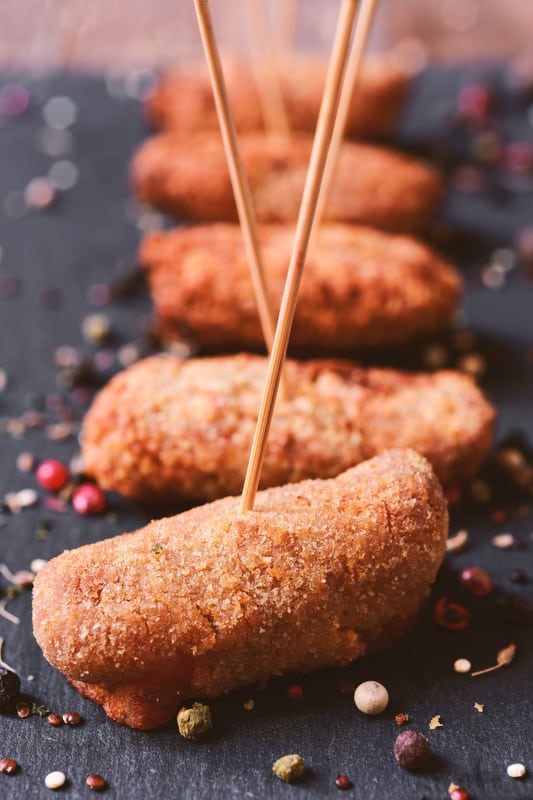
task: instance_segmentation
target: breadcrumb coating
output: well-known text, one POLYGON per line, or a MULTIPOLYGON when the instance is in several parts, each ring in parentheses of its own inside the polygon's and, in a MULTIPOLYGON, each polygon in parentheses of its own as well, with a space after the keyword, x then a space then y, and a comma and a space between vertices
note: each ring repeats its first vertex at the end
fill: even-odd
MULTIPOLYGON (((183 64, 164 73, 144 107, 146 117, 158 127, 188 133, 219 128, 210 79, 204 62, 183 64)), ((384 139, 390 136, 400 115, 410 83, 410 75, 391 59, 373 57, 366 59, 362 67, 348 113, 345 135, 356 138, 384 139)), ((328 62, 322 58, 307 55, 279 61, 280 86, 291 130, 314 131, 322 98, 328 62)), ((248 61, 234 57, 224 59, 223 66, 226 86, 235 125, 239 132, 263 130, 264 123, 255 75, 248 61)))
POLYGON ((441 488, 428 462, 412 451, 398 450, 381 454, 331 480, 304 481, 258 493, 254 510, 239 514, 239 498, 226 498, 153 523, 138 531, 68 551, 48 562, 36 577, 33 592, 33 631, 47 659, 67 676, 81 692, 101 703, 112 718, 136 728, 151 728, 170 720, 183 700, 193 697, 214 697, 238 687, 287 672, 342 665, 392 641, 412 623, 435 578, 444 553, 447 530, 447 509, 441 488))
MULTIPOLYGON (((386 149, 360 143, 344 142, 341 147, 329 194, 324 209, 324 219, 364 224, 384 230, 410 233, 424 230, 434 215, 442 196, 443 184, 440 172, 415 158, 386 149)), ((237 215, 222 139, 217 131, 190 135, 168 132, 158 134, 145 141, 133 157, 131 172, 133 190, 142 201, 182 218, 209 221, 236 221, 237 215)), ((239 148, 252 193, 256 217, 259 222, 291 222, 297 218, 312 146, 312 138, 305 134, 295 134, 289 138, 256 133, 239 136, 239 148)))
MULTIPOLYGON (((98 395, 85 418, 82 431, 82 451, 86 472, 95 478, 102 487, 150 504, 205 500, 241 492, 267 369, 267 358, 243 354, 234 356, 184 360, 165 355, 147 358, 114 377, 98 395)), ((268 441, 261 482, 262 487, 317 477, 328 478, 390 447, 412 447, 428 458, 442 482, 459 482, 471 476, 484 460, 492 440, 494 411, 470 378, 454 371, 412 374, 391 369, 363 368, 347 361, 331 360, 300 362, 288 360, 284 368, 285 393, 277 402, 268 441)))
MULTIPOLYGON (((409 237, 388 234, 360 226, 329 224, 323 226, 310 248, 302 279, 290 341, 290 351, 308 354, 340 354, 357 350, 400 345, 438 333, 449 326, 457 307, 462 285, 458 272, 433 250, 409 237)), ((264 351, 265 347, 240 226, 225 223, 177 228, 170 231, 147 234, 140 245, 139 260, 146 268, 155 309, 157 332, 166 340, 188 337, 204 352, 264 351)), ((273 308, 278 313, 294 238, 293 225, 259 225, 258 238, 273 308)))

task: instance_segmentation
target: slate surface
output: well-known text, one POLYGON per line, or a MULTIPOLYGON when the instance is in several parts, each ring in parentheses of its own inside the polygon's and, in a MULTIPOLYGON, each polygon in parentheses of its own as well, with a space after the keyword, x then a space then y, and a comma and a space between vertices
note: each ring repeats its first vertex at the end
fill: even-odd
MULTIPOLYGON (((355 784, 345 796, 378 800, 446 799, 450 782, 464 786, 473 800, 533 799, 533 777, 514 782, 505 774, 508 763, 521 761, 533 772, 533 658, 531 616, 525 611, 512 621, 502 598, 512 594, 533 603, 533 514, 530 501, 489 480, 499 497, 484 505, 463 504, 452 510, 452 532, 466 526, 472 539, 465 552, 447 557, 430 602, 417 628, 390 652, 341 670, 277 679, 265 691, 252 686, 211 704, 217 726, 208 741, 195 745, 181 739, 172 725, 152 733, 135 732, 109 721, 100 708, 80 698, 43 659, 31 633, 29 593, 16 598, 8 609, 21 618, 18 626, 0 618, 4 659, 21 674, 24 690, 56 712, 77 709, 86 721, 79 729, 53 728, 37 716, 24 720, 5 715, 0 718, 0 757, 13 757, 21 764, 18 776, 0 775, 0 798, 48 798, 43 775, 56 768, 65 771, 69 781, 59 796, 82 798, 92 796, 84 781, 89 772, 101 773, 110 783, 104 796, 126 800, 234 798, 337 798, 336 775, 346 773, 355 784), (428 734, 435 757, 431 768, 419 774, 406 773, 394 761, 391 748, 399 731, 393 715, 408 712, 411 726, 428 734), (381 680, 392 694, 390 708, 378 718, 366 718, 355 710, 351 697, 338 691, 341 682, 371 679, 381 680), (443 595, 466 606, 472 615, 471 627, 460 633, 442 630, 433 620, 433 603, 443 595), (477 669, 494 663, 497 650, 512 642, 517 643, 517 658, 511 666, 478 679, 453 673, 453 659, 466 656, 477 669), (489 569, 497 589, 492 597, 475 599, 459 585, 458 571, 471 564, 489 569), (289 752, 299 752, 306 758, 307 778, 297 785, 284 785, 270 772, 274 759, 289 752), (498 552, 491 544, 491 535, 508 530, 523 538, 524 549, 498 552), (512 568, 524 569, 530 582, 518 585, 508 579, 512 568), (304 688, 301 700, 290 700, 286 690, 296 682, 304 688), (428 723, 438 713, 443 726, 430 732, 428 723), (249 698, 256 702, 252 712, 242 707, 249 698), (493 516, 494 510, 509 512, 505 520, 493 516), (483 714, 474 709, 474 702, 485 704, 483 714)), ((42 426, 17 437, 4 428, 29 408, 43 408, 47 421, 57 421, 53 396, 61 395, 79 421, 86 405, 59 383, 54 354, 62 344, 94 352, 82 339, 81 322, 96 309, 87 299, 88 287, 120 277, 133 260, 141 228, 154 220, 133 205, 128 193, 127 164, 133 148, 146 135, 136 99, 111 95, 101 76, 23 77, 34 97, 29 111, 17 118, 2 117, 0 125, 0 280, 15 275, 20 285, 14 298, 0 297, 0 368, 7 372, 7 387, 0 395, 0 494, 36 485, 33 474, 22 474, 14 465, 18 453, 30 451, 40 458, 57 457, 67 461, 78 450, 75 434, 63 442, 51 441, 42 426), (79 170, 78 182, 45 211, 24 210, 20 193, 33 177, 46 174, 53 161, 70 159, 79 170), (71 146, 53 158, 42 150, 43 106, 50 97, 67 96, 77 104, 77 119, 70 128, 71 146)), ((496 292, 485 287, 479 277, 491 246, 508 246, 519 229, 531 219, 533 193, 524 189, 507 195, 465 194, 452 187, 444 213, 450 221, 484 238, 457 252, 468 282, 462 314, 476 337, 475 349, 487 357, 488 369, 482 383, 499 408, 498 442, 515 430, 529 446, 533 438, 532 401, 533 292, 526 266, 520 263, 506 275, 505 286, 496 292)), ((111 499, 112 514, 90 519, 45 508, 45 491, 39 490, 40 504, 16 514, 5 513, 0 531, 1 560, 13 570, 27 569, 33 558, 51 558, 61 550, 140 526, 149 516, 116 498, 111 499), (45 519, 50 523, 48 535, 37 534, 45 519)), ((448 162, 465 157, 465 138, 451 133, 444 123, 465 71, 432 70, 418 82, 398 135, 402 145, 445 153, 448 162)), ((100 309, 111 318, 117 336, 110 350, 114 359, 118 345, 137 340, 149 323, 150 303, 143 291, 100 309)), ((524 100, 501 111, 505 120, 519 114, 520 138, 532 138, 524 100)), ((501 86, 501 70, 488 71, 501 86)), ((21 78, 4 76, 2 86, 21 78)), ((118 368, 115 358, 106 375, 118 368)))

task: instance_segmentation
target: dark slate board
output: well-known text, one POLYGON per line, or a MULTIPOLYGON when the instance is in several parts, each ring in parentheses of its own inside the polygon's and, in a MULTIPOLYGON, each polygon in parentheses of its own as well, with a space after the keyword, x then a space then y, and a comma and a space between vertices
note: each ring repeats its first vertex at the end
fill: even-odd
MULTIPOLYGON (((31 634, 30 595, 17 597, 8 608, 21 619, 17 627, 0 618, 5 660, 20 672, 24 690, 56 712, 77 709, 86 721, 80 729, 54 728, 38 717, 2 716, 0 757, 14 757, 21 766, 17 776, 0 775, 0 798, 45 798, 44 775, 55 768, 65 771, 69 782, 59 795, 74 799, 91 796, 84 782, 89 772, 100 772, 110 783, 104 796, 126 800, 226 798, 337 798, 336 775, 346 773, 355 784, 346 797, 405 800, 446 798, 450 782, 464 786, 473 800, 533 799, 533 777, 513 782, 506 774, 506 765, 519 761, 533 771, 532 718, 533 643, 530 613, 512 614, 501 600, 511 594, 533 604, 533 516, 530 499, 518 496, 496 480, 492 487, 502 495, 486 505, 461 505, 452 510, 451 531, 466 527, 472 536, 468 550, 447 558, 431 600, 415 630, 389 652, 344 669, 274 680, 266 690, 252 687, 211 703, 216 723, 212 737, 196 746, 180 738, 172 724, 151 734, 133 731, 109 721, 100 708, 80 698, 44 660, 31 634), (410 726, 428 734, 435 757, 431 769, 416 775, 403 771, 393 760, 392 745, 399 731, 393 716, 402 710, 410 715, 410 726), (378 718, 368 718, 356 712, 350 695, 340 693, 339 684, 373 678, 382 681, 392 694, 390 708, 378 718), (433 605, 442 594, 466 606, 472 614, 472 625, 460 634, 444 630, 433 621, 433 605), (477 669, 494 663, 496 652, 511 641, 517 644, 518 656, 510 667, 478 679, 453 673, 453 659, 467 656, 477 669), (474 599, 459 584, 458 571, 473 564, 491 571, 497 590, 491 598, 474 599), (307 776, 299 785, 285 786, 270 771, 275 758, 294 751, 306 757, 307 776), (524 549, 501 552, 491 546, 491 536, 506 529, 524 538, 524 549), (531 582, 517 586, 508 579, 512 567, 526 571, 531 582), (295 682, 303 687, 303 698, 291 701, 286 692, 295 682), (427 723, 439 713, 444 726, 431 732, 427 723), (509 518, 498 523, 491 515, 494 509, 508 511, 509 518), (252 712, 242 707, 249 698, 256 702, 252 712), (486 705, 483 714, 473 709, 475 701, 486 705)), ((140 228, 148 218, 135 209, 128 192, 127 165, 133 149, 146 134, 136 100, 111 95, 101 76, 71 75, 21 79, 33 92, 31 109, 18 118, 1 118, 0 134, 0 243, 3 253, 0 276, 16 276, 20 284, 15 298, 0 298, 0 366, 8 375, 8 386, 0 396, 0 417, 10 419, 43 402, 48 419, 55 415, 45 406, 51 395, 62 394, 78 421, 85 410, 59 382, 53 353, 63 344, 91 352, 79 329, 84 316, 97 310, 87 302, 87 288, 119 277, 134 260, 140 228), (72 151, 64 156, 79 168, 79 181, 49 209, 12 217, 21 191, 34 176, 46 174, 54 159, 42 152, 43 104, 56 95, 73 98, 79 115, 72 127, 72 151)), ((490 246, 507 246, 524 223, 531 220, 533 194, 524 190, 503 204, 488 193, 466 196, 452 187, 444 211, 450 223, 483 238, 456 250, 468 284, 462 311, 489 363, 483 384, 499 408, 498 441, 516 432, 529 447, 533 438, 532 401, 533 293, 526 266, 516 266, 499 292, 485 288, 479 278, 490 246)), ((44 508, 44 492, 39 489, 40 505, 9 516, 0 531, 1 558, 12 570, 26 569, 35 557, 47 559, 68 548, 140 526, 149 516, 115 497, 110 499, 112 514, 89 519, 44 508), (52 524, 47 538, 40 538, 36 531, 44 518, 52 524)), ((402 146, 440 152, 450 164, 460 163, 466 154, 439 114, 448 109, 466 71, 430 70, 418 81, 398 135, 402 146)), ((76 437, 57 443, 36 428, 18 438, 1 432, 0 493, 35 486, 34 475, 18 472, 14 461, 20 452, 67 460, 77 451, 76 437)), ((143 291, 104 308, 117 334, 113 347, 138 339, 149 323, 150 303, 143 291)), ((532 138, 523 101, 520 138, 532 138)), ((492 67, 486 75, 502 84, 502 72, 492 67)), ((4 76, 2 84, 12 84, 17 76, 4 76)))

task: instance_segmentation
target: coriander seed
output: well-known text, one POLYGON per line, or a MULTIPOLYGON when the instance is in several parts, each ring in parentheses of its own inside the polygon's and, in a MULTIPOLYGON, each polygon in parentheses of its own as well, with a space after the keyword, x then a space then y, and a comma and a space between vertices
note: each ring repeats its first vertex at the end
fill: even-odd
POLYGON ((380 683, 376 681, 367 681, 360 684, 356 689, 354 693, 354 701, 357 708, 363 713, 370 715, 377 715, 385 710, 389 701, 389 695, 387 689, 380 683))

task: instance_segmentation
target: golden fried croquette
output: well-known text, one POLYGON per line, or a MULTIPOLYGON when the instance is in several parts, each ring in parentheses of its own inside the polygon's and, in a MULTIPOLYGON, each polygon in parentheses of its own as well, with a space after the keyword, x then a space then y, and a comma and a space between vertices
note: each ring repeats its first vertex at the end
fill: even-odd
MULTIPOLYGON (((308 354, 339 354, 405 344, 440 332, 450 324, 459 300, 461 285, 459 274, 432 249, 410 238, 387 234, 363 227, 327 224, 323 226, 309 251, 303 275, 290 342, 291 351, 308 354)), ((168 232, 147 234, 141 244, 139 260, 146 268, 156 314, 156 330, 165 341, 189 336, 203 352, 264 351, 265 347, 240 228, 233 224, 220 223, 179 228, 168 232)), ((276 315, 280 304, 294 237, 293 226, 258 226, 258 237, 268 284, 276 315)))
POLYGON ((342 665, 391 642, 413 622, 435 578, 443 556, 447 531, 447 511, 441 488, 428 462, 413 451, 396 449, 382 454, 328 481, 305 481, 258 493, 254 510, 239 513, 239 498, 226 498, 153 523, 141 530, 68 551, 48 562, 36 577, 33 592, 33 630, 46 658, 67 676, 81 693, 102 704, 109 717, 133 727, 149 729, 172 719, 179 704, 191 697, 214 697, 241 686, 287 672, 342 665))
MULTIPOLYGON (((218 130, 218 122, 211 84, 205 63, 195 62, 173 68, 162 76, 144 107, 148 119, 160 128, 179 131, 187 134, 210 129, 218 130)), ((384 139, 390 136, 399 118, 410 83, 410 76, 399 65, 388 59, 374 57, 366 60, 362 68, 352 100, 346 124, 346 135, 355 138, 384 139)), ((292 58, 279 64, 280 86, 291 130, 313 131, 316 125, 327 71, 327 62, 319 57, 306 55, 292 58)), ((225 80, 235 125, 239 133, 264 129, 264 123, 255 75, 249 63, 238 58, 229 58, 224 61, 225 80)))
MULTIPOLYGON (((443 183, 439 171, 416 159, 390 150, 360 143, 343 142, 324 211, 324 219, 363 224, 395 232, 415 232, 423 230, 434 215, 442 196, 443 183)), ((133 189, 142 201, 186 219, 213 221, 236 221, 237 215, 222 139, 217 131, 192 135, 161 133, 145 141, 134 155, 131 172, 133 189)), ((311 137, 302 133, 286 138, 255 133, 241 136, 239 142, 242 161, 250 184, 257 220, 263 222, 290 222, 297 218, 312 145, 311 137)))
MULTIPOLYGON (((83 423, 82 448, 85 470, 104 487, 140 501, 158 503, 212 499, 241 492, 267 368, 267 358, 243 354, 237 356, 182 360, 166 355, 147 358, 114 377, 96 398, 83 423)), ((285 396, 278 399, 269 437, 261 481, 263 487, 310 478, 328 478, 390 447, 413 447, 429 459, 443 483, 458 482, 472 475, 484 460, 491 443, 494 412, 470 378, 453 371, 411 374, 390 369, 363 368, 346 361, 319 361, 300 362, 288 360, 284 366, 285 396)))

